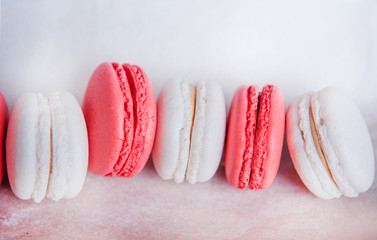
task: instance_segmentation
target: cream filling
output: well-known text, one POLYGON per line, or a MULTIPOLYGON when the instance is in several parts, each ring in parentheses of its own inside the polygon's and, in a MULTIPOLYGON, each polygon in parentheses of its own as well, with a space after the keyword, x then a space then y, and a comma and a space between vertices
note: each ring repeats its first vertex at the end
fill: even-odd
POLYGON ((314 122, 313 115, 311 108, 310 109, 309 113, 310 117, 310 123, 311 131, 313 138, 314 143, 318 154, 320 158, 323 165, 327 171, 331 178, 334 182, 336 184, 329 168, 326 160, 322 149, 319 143, 318 138, 316 127, 314 122))
POLYGON ((195 114, 196 98, 196 88, 194 86, 190 86, 190 90, 191 104, 191 111, 192 115, 191 118, 190 135, 190 141, 192 137, 192 131, 194 122, 195 114))
POLYGON ((175 182, 180 183, 184 181, 188 164, 189 155, 190 147, 190 142, 192 131, 193 122, 195 109, 195 102, 196 90, 194 86, 190 86, 187 82, 181 80, 180 84, 181 96, 183 96, 184 112, 183 110, 184 119, 182 127, 179 134, 179 142, 180 146, 178 159, 176 169, 174 173, 174 178, 175 182))
POLYGON ((203 145, 203 140, 205 128, 206 116, 206 82, 201 81, 197 84, 196 95, 195 114, 192 128, 191 143, 189 156, 189 160, 186 175, 186 179, 192 184, 196 183, 199 169, 203 145))
POLYGON ((335 183, 331 176, 330 171, 325 160, 323 156, 322 151, 318 151, 319 147, 316 146, 319 145, 318 138, 316 133, 315 128, 312 124, 314 122, 311 116, 310 105, 310 95, 304 95, 298 103, 297 109, 299 118, 299 126, 302 136, 304 144, 305 152, 308 158, 317 179, 322 188, 322 190, 332 197, 338 197, 341 195, 338 188, 335 183))
POLYGON ((311 108, 314 124, 315 122, 315 130, 318 136, 318 140, 322 153, 323 151, 324 159, 327 164, 332 176, 334 181, 340 190, 345 196, 354 197, 358 196, 358 192, 354 189, 348 180, 343 170, 340 160, 337 155, 336 152, 331 143, 328 136, 327 129, 320 106, 318 93, 314 93, 312 97, 310 106, 311 108))
POLYGON ((71 158, 69 148, 69 143, 68 130, 65 109, 64 105, 62 103, 60 93, 56 92, 49 96, 49 101, 51 112, 51 139, 52 153, 51 170, 49 183, 47 193, 47 197, 51 199, 56 201, 64 197, 68 189, 68 183, 70 178, 71 172, 71 158))
POLYGON ((31 197, 35 202, 39 202, 44 199, 46 195, 49 178, 51 158, 50 131, 50 110, 47 98, 41 94, 37 94, 36 97, 37 99, 38 111, 36 131, 36 171, 35 169, 36 174, 34 186, 33 191, 31 197))

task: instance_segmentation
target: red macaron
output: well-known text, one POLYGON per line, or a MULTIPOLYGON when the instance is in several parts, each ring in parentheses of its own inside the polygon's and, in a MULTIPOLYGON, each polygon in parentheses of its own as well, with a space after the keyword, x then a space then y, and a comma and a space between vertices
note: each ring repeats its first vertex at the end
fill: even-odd
POLYGON ((89 169, 93 172, 100 175, 130 177, 134 176, 142 170, 146 163, 150 155, 154 139, 156 127, 156 102, 155 97, 151 83, 146 73, 139 67, 134 65, 126 64, 121 65, 116 63, 102 63, 94 71, 89 81, 83 101, 83 111, 86 121, 88 131, 89 145, 89 169))
POLYGON ((280 89, 276 86, 270 85, 266 85, 259 95, 257 86, 252 86, 248 87, 244 86, 239 87, 233 98, 230 113, 227 134, 227 139, 225 153, 225 169, 226 177, 230 185, 237 188, 244 189, 248 187, 255 191, 269 187, 275 179, 280 163, 284 135, 285 117, 285 107, 283 95, 280 89))
POLYGON ((5 169, 5 160, 4 162, 5 156, 4 145, 6 132, 8 120, 9 118, 9 113, 8 109, 7 104, 3 96, 0 91, 0 138, 1 142, 0 147, 0 182, 1 184, 4 175, 5 169))

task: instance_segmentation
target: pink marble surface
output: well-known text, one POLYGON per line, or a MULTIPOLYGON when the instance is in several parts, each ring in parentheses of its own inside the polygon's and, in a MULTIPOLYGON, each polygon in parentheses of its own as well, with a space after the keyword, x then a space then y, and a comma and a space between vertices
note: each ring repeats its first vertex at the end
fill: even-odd
MULTIPOLYGON (((77 198, 58 202, 46 200, 39 204, 29 201, 18 200, 13 194, 7 182, 2 183, 0 190, 0 239, 377 239, 377 186, 376 181, 370 190, 354 199, 344 197, 333 200, 321 200, 310 193, 302 183, 294 169, 285 145, 282 161, 276 180, 269 189, 256 192, 249 190, 242 191, 229 186, 225 179, 224 168, 220 167, 214 178, 206 183, 191 185, 187 183, 177 184, 171 181, 163 181, 157 176, 151 160, 139 175, 130 179, 101 177, 89 172, 82 192, 77 198)), ((373 135, 376 141, 377 125, 375 125, 373 135)))

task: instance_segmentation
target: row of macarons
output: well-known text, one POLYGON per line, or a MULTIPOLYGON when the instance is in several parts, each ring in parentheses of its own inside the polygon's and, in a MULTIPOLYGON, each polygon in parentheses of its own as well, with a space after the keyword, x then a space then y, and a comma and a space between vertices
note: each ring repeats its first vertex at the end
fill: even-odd
MULTIPOLYGON (((268 188, 273 182, 279 169, 285 130, 289 150, 294 166, 303 182, 312 193, 321 198, 328 199, 344 196, 355 197, 369 189, 373 182, 375 174, 374 150, 368 128, 356 104, 338 89, 331 87, 316 92, 306 93, 292 101, 286 113, 283 93, 277 85, 265 85, 260 93, 256 85, 239 87, 234 95, 227 124, 225 100, 220 85, 213 81, 203 81, 193 84, 183 80, 169 81, 164 84, 157 101, 150 81, 147 75, 140 67, 128 64, 103 63, 98 66, 90 77, 81 107, 73 95, 67 92, 55 92, 45 97, 41 94, 29 93, 22 95, 17 101, 8 120, 8 110, 4 97, 0 97, 0 135, 5 139, 6 167, 11 189, 17 197, 41 202, 46 197, 55 200, 74 197, 79 194, 84 184, 88 167, 95 174, 107 176, 133 177, 141 171, 151 155, 157 173, 163 179, 180 183, 186 180, 191 183, 206 182, 214 176, 220 164, 225 144, 225 173, 228 183, 235 188, 256 190, 268 188)), ((1 179, 5 169, 0 169, 1 179)), ((4 155, 3 147, 0 154, 4 155)))

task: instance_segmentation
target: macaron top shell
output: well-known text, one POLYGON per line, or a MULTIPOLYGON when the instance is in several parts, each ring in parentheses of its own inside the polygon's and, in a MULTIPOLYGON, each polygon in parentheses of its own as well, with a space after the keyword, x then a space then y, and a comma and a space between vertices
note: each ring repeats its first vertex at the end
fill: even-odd
POLYGON ((255 153, 253 156, 253 164, 257 165, 252 167, 252 173, 251 177, 250 188, 254 190, 267 188, 272 184, 277 174, 279 168, 284 137, 285 123, 285 106, 283 94, 281 90, 278 86, 268 85, 263 88, 261 96, 261 100, 258 118, 256 140, 254 149, 255 153), (262 164, 258 164, 256 159, 258 156, 263 161, 262 164), (258 151, 258 145, 261 144, 262 151, 258 151), (258 173, 259 168, 259 174, 254 178, 253 172, 258 173), (262 128, 266 128, 264 132, 262 128), (256 179, 261 178, 260 181, 256 179))
MULTIPOLYGON (((133 99, 134 117, 134 135, 130 154, 122 169, 118 174, 118 176, 131 177, 135 175, 141 171, 148 159, 150 155, 154 140, 156 127, 156 101, 151 83, 146 73, 138 66, 128 64, 124 64, 123 67, 126 73, 133 99)), ((126 128, 124 132, 128 132, 126 128)))
POLYGON ((71 94, 67 92, 55 92, 48 96, 51 114, 51 160, 49 182, 46 196, 53 200, 58 200, 64 198, 72 198, 78 195, 84 185, 88 164, 88 141, 84 117, 80 106, 75 97, 71 94))
POLYGON ((17 101, 12 111, 9 122, 6 142, 7 160, 7 168, 10 185, 16 196, 22 199, 32 199, 36 202, 39 202, 45 198, 48 184, 50 167, 50 132, 51 128, 50 121, 50 113, 48 99, 40 94, 28 93, 21 96, 17 101))
POLYGON ((1 92, 0 93, 0 141, 1 139, 3 144, 0 145, 0 182, 1 184, 4 175, 5 165, 4 156, 5 158, 5 152, 4 143, 7 126, 9 117, 9 114, 7 104, 1 92))
MULTIPOLYGON (((126 116, 125 105, 125 96, 121 89, 117 75, 113 67, 110 63, 103 63, 95 69, 88 84, 83 102, 83 111, 88 129, 89 147, 89 169, 93 172, 100 175, 115 175, 123 165, 123 159, 118 163, 119 158, 124 141, 128 141, 128 145, 132 146, 132 138, 125 139, 124 124, 126 116), (119 166, 114 169, 114 166, 119 166)), ((127 98, 132 99, 129 95, 127 98)), ((127 105, 126 109, 130 109, 127 105)), ((133 121, 132 123, 132 130, 133 128, 133 121)), ((133 110, 132 115, 133 118, 133 110)))
POLYGON ((258 95, 259 95, 257 86, 240 86, 236 91, 233 98, 229 116, 228 131, 225 155, 225 171, 227 179, 230 185, 242 189, 247 188, 249 183, 251 171, 251 163, 253 152, 257 118, 258 102, 258 95))
POLYGON ((368 129, 360 111, 355 103, 338 89, 331 87, 322 90, 312 96, 311 103, 311 108, 320 144, 333 178, 343 195, 351 197, 356 197, 358 193, 368 190, 373 182, 375 174, 375 164, 373 147, 368 129))

